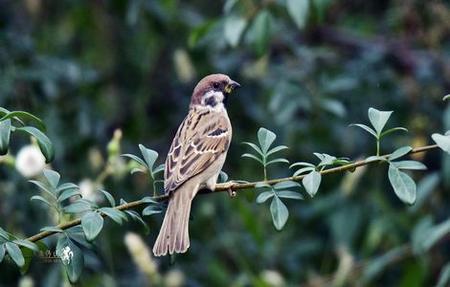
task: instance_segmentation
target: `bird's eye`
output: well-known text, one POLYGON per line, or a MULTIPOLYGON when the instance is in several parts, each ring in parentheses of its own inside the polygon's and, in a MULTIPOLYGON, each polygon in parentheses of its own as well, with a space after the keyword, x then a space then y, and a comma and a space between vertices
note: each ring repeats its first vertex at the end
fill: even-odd
POLYGON ((213 84, 213 88, 215 89, 219 89, 220 85, 220 84, 216 82, 214 83, 213 84))

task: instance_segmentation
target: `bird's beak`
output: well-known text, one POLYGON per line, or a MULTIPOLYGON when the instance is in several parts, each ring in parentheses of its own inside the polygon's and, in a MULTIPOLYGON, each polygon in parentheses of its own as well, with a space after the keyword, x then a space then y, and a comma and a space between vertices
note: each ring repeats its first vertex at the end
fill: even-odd
POLYGON ((226 88, 225 86, 225 91, 228 95, 229 94, 235 89, 240 87, 240 84, 238 82, 231 80, 229 84, 227 84, 226 88))

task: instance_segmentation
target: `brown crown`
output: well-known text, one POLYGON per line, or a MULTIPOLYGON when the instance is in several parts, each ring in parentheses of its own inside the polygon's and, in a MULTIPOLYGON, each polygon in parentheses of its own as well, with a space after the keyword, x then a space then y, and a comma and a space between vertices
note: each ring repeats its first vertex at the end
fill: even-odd
POLYGON ((230 77, 224 74, 212 74, 205 77, 201 80, 199 82, 194 89, 191 99, 191 105, 196 105, 201 103, 201 100, 205 93, 210 92, 208 91, 214 90, 213 84, 222 82, 226 84, 230 83, 231 81, 230 77))

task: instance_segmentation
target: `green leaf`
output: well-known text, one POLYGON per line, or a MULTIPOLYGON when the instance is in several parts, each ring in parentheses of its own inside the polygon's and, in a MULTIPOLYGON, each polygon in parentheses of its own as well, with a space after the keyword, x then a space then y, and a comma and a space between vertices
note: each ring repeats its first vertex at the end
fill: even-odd
POLYGON ((316 171, 312 171, 303 178, 302 182, 308 194, 312 197, 314 197, 318 190, 321 182, 321 175, 320 173, 316 171))
POLYGON ((22 248, 21 251, 25 261, 23 266, 19 268, 22 275, 27 273, 29 269, 33 256, 33 250, 26 248, 22 248))
POLYGON ((40 201, 46 204, 50 207, 53 207, 53 204, 51 203, 46 199, 41 196, 37 195, 33 196, 29 199, 32 201, 35 200, 40 201))
POLYGON ((227 182, 229 178, 228 174, 223 171, 220 171, 219 176, 220 182, 222 183, 227 182))
POLYGON ((126 213, 133 219, 141 223, 144 227, 146 231, 146 234, 149 230, 147 224, 145 223, 141 217, 136 211, 132 210, 126 210, 125 213, 126 213))
POLYGON ((0 264, 3 260, 6 252, 5 250, 5 246, 6 245, 2 244, 0 246, 0 264))
POLYGON ((394 160, 399 158, 409 153, 412 149, 410 146, 406 146, 399 148, 392 153, 388 158, 390 160, 394 160))
POLYGON ((135 155, 131 154, 123 154, 120 156, 129 158, 135 161, 139 164, 147 169, 148 169, 148 166, 147 165, 142 159, 135 155))
POLYGON ((278 197, 283 198, 294 199, 299 200, 303 200, 304 198, 300 193, 292 191, 286 190, 282 190, 277 192, 278 197))
POLYGON ((192 48, 198 45, 202 40, 206 38, 208 34, 214 30, 213 28, 217 25, 217 21, 211 20, 209 21, 204 21, 199 25, 191 29, 188 40, 188 45, 191 49, 192 48))
POLYGON ((305 26, 307 22, 309 9, 309 1, 311 0, 286 0, 286 7, 289 14, 299 29, 303 29, 305 26))
POLYGON ((246 38, 252 45, 257 55, 260 56, 266 52, 270 38, 271 20, 268 10, 262 9, 256 16, 253 20, 249 28, 246 33, 247 37, 246 38))
POLYGON ((12 242, 18 245, 22 246, 34 251, 38 252, 40 251, 38 245, 33 242, 26 240, 21 239, 17 239, 12 242))
POLYGON ((234 15, 230 15, 225 18, 224 27, 224 35, 225 39, 230 46, 235 48, 238 44, 242 34, 244 31, 247 25, 247 21, 244 17, 237 15, 232 14, 234 15))
POLYGON ((154 171, 152 171, 153 175, 154 175, 160 172, 164 171, 165 167, 165 166, 164 164, 160 164, 159 166, 152 170, 154 171))
POLYGON ((273 154, 282 150, 288 149, 288 147, 284 145, 279 145, 281 146, 277 146, 268 151, 266 155, 267 157, 273 154))
POLYGON ((260 190, 272 189, 272 186, 265 182, 257 182, 255 185, 255 189, 262 189, 260 190))
POLYGON ((257 134, 262 153, 266 155, 270 147, 275 140, 276 138, 276 134, 271 131, 264 128, 260 128, 257 134))
POLYGON ((223 9, 225 14, 226 14, 230 13, 233 8, 238 2, 238 0, 226 0, 225 5, 224 3, 224 7, 223 9))
POLYGON ((254 155, 252 154, 246 153, 244 154, 240 157, 245 157, 253 159, 262 164, 263 164, 263 161, 254 155))
POLYGON ((153 169, 154 164, 158 157, 158 153, 155 151, 147 148, 141 144, 139 145, 139 149, 140 149, 144 159, 147 164, 149 170, 152 171, 153 169))
POLYGON ((34 180, 29 180, 29 182, 35 185, 42 191, 46 193, 50 196, 55 199, 57 198, 55 194, 52 192, 53 190, 47 186, 47 185, 42 182, 34 180))
POLYGON ((293 176, 297 176, 302 174, 305 173, 310 172, 315 170, 315 167, 303 167, 305 168, 301 168, 296 171, 293 175, 293 176))
POLYGON ((320 153, 315 153, 313 154, 317 156, 321 159, 321 161, 318 166, 322 166, 331 165, 338 159, 334 156, 333 156, 323 153, 318 156, 319 154, 320 153))
POLYGON ((385 131, 380 134, 380 138, 381 138, 393 132, 398 131, 403 131, 408 132, 408 129, 407 129, 403 127, 396 127, 385 131))
POLYGON ((130 172, 132 174, 139 173, 137 172, 146 173, 147 169, 141 168, 132 168, 130 172))
POLYGON ((159 203, 152 198, 153 197, 147 196, 140 199, 142 200, 139 200, 143 203, 152 203, 157 204, 159 203))
POLYGON ((115 207, 116 204, 115 203, 114 197, 108 192, 105 190, 100 189, 100 192, 102 192, 104 196, 105 196, 109 203, 111 207, 115 207))
POLYGON ((5 241, 9 241, 10 239, 9 233, 5 231, 5 230, 0 227, 0 239, 3 239, 5 241))
POLYGON ((78 189, 78 187, 75 189, 67 189, 62 192, 59 196, 57 200, 61 203, 62 202, 67 199, 74 196, 80 196, 81 199, 81 194, 78 189))
POLYGON ((65 213, 79 213, 87 211, 92 209, 90 203, 82 199, 80 199, 76 201, 67 206, 66 205, 63 209, 65 213))
POLYGON ((102 230, 104 221, 102 216, 99 213, 91 211, 83 215, 81 219, 81 224, 85 235, 87 240, 90 241, 94 240, 102 230))
POLYGON ((0 116, 2 116, 6 114, 10 113, 10 111, 2 107, 0 107, 0 116))
POLYGON ((380 135, 383 129, 390 117, 392 113, 392 111, 380 111, 374 108, 369 108, 368 115, 371 123, 378 135, 380 135))
POLYGON ((378 136, 376 132, 371 128, 363 124, 352 124, 348 125, 351 127, 355 126, 361 128, 366 131, 372 135, 376 138, 378 138, 378 136))
POLYGON ((348 159, 338 158, 340 159, 336 159, 335 162, 334 160, 332 164, 334 165, 338 165, 340 166, 349 164, 351 161, 348 159))
POLYGON ((287 221, 289 214, 288 210, 286 206, 279 198, 275 196, 272 200, 270 207, 270 211, 272 216, 273 223, 274 225, 277 230, 281 230, 283 228, 287 221))
POLYGON ((58 239, 56 250, 56 255, 61 258, 62 263, 70 282, 73 283, 77 282, 81 275, 83 270, 84 264, 84 257, 81 249, 74 243, 70 239, 65 236, 63 236, 58 239))
POLYGON ((162 211, 159 205, 156 205, 152 204, 148 206, 142 211, 142 215, 145 216, 149 216, 155 214, 161 213, 162 211))
POLYGON ((323 161, 325 158, 325 154, 314 152, 313 154, 321 161, 323 161))
POLYGON ((289 161, 286 159, 282 158, 279 158, 272 160, 266 163, 266 166, 276 163, 285 163, 289 164, 289 161))
POLYGON ((105 207, 98 209, 118 224, 122 224, 125 219, 126 222, 127 218, 126 215, 121 211, 114 208, 108 207, 105 207))
POLYGON ((296 187, 300 187, 300 184, 297 182, 289 180, 281 182, 280 182, 274 185, 274 189, 279 190, 287 189, 289 188, 296 187))
POLYGON ((338 117, 342 118, 346 116, 347 112, 346 108, 342 102, 334 99, 326 98, 320 98, 318 104, 319 104, 321 109, 325 110, 338 117))
POLYGON ((386 159, 382 156, 371 156, 367 158, 366 157, 365 162, 370 163, 368 162, 381 161, 386 161, 386 159))
POLYGON ((295 162, 297 163, 292 163, 294 164, 290 165, 290 168, 297 166, 302 166, 311 167, 315 168, 315 165, 311 163, 303 162, 295 162))
POLYGON ((19 127, 14 130, 24 132, 36 138, 37 141, 40 149, 42 153, 46 159, 46 163, 47 163, 51 162, 54 158, 54 151, 53 146, 51 142, 47 136, 42 132, 34 127, 30 127, 26 126, 27 127, 19 127))
POLYGON ((17 118, 26 119, 34 121, 36 125, 40 130, 45 131, 45 126, 41 120, 37 117, 27 112, 23 111, 12 111, 0 118, 0 122, 4 121, 7 119, 17 118))
POLYGON ((436 133, 435 132, 432 136, 432 138, 434 141, 441 149, 449 154, 450 154, 450 135, 443 135, 436 133))
POLYGON ((70 238, 70 239, 74 244, 83 246, 88 249, 93 249, 93 248, 92 244, 87 241, 83 230, 81 225, 77 225, 67 230, 64 234, 65 235, 70 238))
POLYGON ((407 160, 403 161, 391 162, 392 165, 399 169, 416 170, 426 170, 427 168, 423 163, 416 161, 410 160, 407 160))
POLYGON ((413 251, 414 255, 418 255, 425 252, 425 250, 423 244, 428 235, 429 231, 432 228, 433 224, 432 217, 429 215, 422 217, 419 221, 414 227, 411 233, 411 244, 413 251))
POLYGON ((252 148, 260 155, 263 157, 264 155, 263 151, 255 144, 250 142, 244 142, 242 143, 248 145, 252 148))
MULTIPOLYGON (((450 285, 450 263, 447 263, 441 270, 439 277, 438 282, 436 285, 436 287, 445 287, 450 285)), ((447 97, 450 97, 450 95, 447 95, 447 97)))
POLYGON ((399 198, 401 200, 406 203, 411 205, 415 202, 416 198, 416 185, 414 181, 405 173, 401 171, 392 164, 390 164, 389 167, 388 175, 391 185, 393 188, 395 193, 399 198))
POLYGON ((23 267, 25 263, 25 260, 21 251, 19 247, 15 244, 11 242, 6 242, 4 245, 8 254, 18 267, 23 267))
POLYGON ((7 153, 9 146, 11 130, 11 120, 7 119, 9 120, 1 121, 0 124, 0 155, 4 155, 7 153))
POLYGON ((261 192, 258 196, 257 195, 256 202, 259 204, 263 203, 275 195, 273 192, 274 191, 263 191, 265 192, 261 192))
POLYGON ((56 189, 58 185, 60 179, 60 175, 58 172, 48 169, 44 169, 43 172, 44 175, 51 187, 52 187, 56 189))
POLYGON ((48 226, 41 228, 40 231, 45 231, 58 233, 62 233, 65 231, 61 229, 61 228, 53 226, 48 226))
POLYGON ((397 247, 390 250, 384 254, 371 260, 364 269, 362 277, 362 282, 363 282, 362 286, 371 285, 366 283, 374 278, 384 270, 397 259, 402 257, 404 254, 404 247, 397 247))
POLYGON ((449 219, 445 221, 436 225, 435 225, 427 230, 426 236, 425 236, 421 239, 423 239, 422 246, 424 251, 427 251, 439 241, 445 237, 450 231, 450 219, 449 219))
POLYGON ((72 183, 65 183, 61 185, 56 189, 56 193, 58 194, 66 190, 70 189, 74 189, 79 190, 79 188, 76 184, 72 183))
POLYGON ((440 181, 440 177, 438 172, 432 172, 434 173, 428 174, 425 176, 418 182, 417 187, 417 198, 415 203, 410 209, 411 212, 415 212, 419 211, 425 202, 429 199, 431 194, 436 188, 440 181))
POLYGON ((449 99, 450 99, 450 94, 447 95, 443 97, 443 101, 445 101, 449 99))

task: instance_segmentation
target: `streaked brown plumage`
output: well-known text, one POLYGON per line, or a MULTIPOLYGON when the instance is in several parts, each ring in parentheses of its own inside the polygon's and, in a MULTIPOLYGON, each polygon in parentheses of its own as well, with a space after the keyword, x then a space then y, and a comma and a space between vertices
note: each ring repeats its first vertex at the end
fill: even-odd
POLYGON ((169 203, 160 232, 153 248, 154 256, 186 252, 190 245, 188 228, 191 203, 197 192, 202 188, 214 189, 219 174, 225 160, 230 143, 232 134, 231 124, 224 105, 227 95, 235 88, 240 86, 227 76, 222 74, 214 74, 205 77, 198 83, 193 92, 188 115, 181 124, 174 138, 166 159, 165 172, 165 192, 170 195, 169 203))

